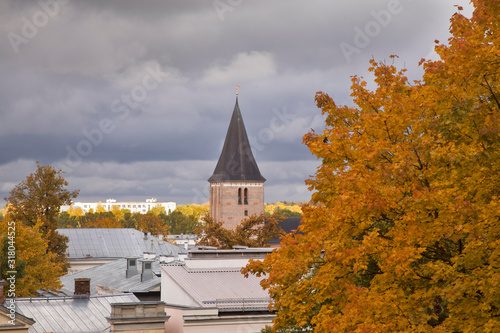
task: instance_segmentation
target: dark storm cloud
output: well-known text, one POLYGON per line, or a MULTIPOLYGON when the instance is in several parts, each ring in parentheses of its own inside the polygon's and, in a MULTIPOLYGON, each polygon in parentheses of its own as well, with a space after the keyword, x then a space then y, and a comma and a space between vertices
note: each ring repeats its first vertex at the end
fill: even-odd
POLYGON ((34 171, 36 160, 63 168, 72 187, 81 189, 80 200, 105 200, 108 196, 135 200, 153 196, 182 203, 207 201, 207 180, 219 156, 235 101, 234 86, 241 85, 239 103, 257 161, 266 179, 266 201, 286 200, 303 201, 310 197, 303 181, 313 174, 318 163, 302 143, 302 136, 312 128, 321 130, 323 118, 314 103, 314 94, 319 90, 327 92, 340 104, 352 104, 349 95, 350 76, 357 74, 371 78, 367 71, 369 59, 388 59, 391 54, 399 54, 398 67, 407 67, 410 78, 418 78, 422 70, 416 66, 420 58, 432 56, 433 39, 446 40, 449 16, 456 10, 451 3, 431 1, 389 0, 325 1, 146 1, 12 1, 0 2, 0 142, 0 196, 4 197, 12 187, 34 171))

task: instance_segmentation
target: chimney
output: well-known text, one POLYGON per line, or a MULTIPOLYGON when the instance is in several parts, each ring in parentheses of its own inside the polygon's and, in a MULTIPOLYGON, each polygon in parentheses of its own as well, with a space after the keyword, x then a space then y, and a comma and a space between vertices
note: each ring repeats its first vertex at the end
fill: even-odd
POLYGON ((164 264, 172 262, 175 258, 174 255, 170 254, 162 254, 158 257, 160 258, 160 263, 164 263, 164 264))
POLYGON ((111 314, 106 318, 110 325, 110 332, 165 332, 165 323, 169 317, 165 312, 165 302, 149 301, 146 302, 138 302, 116 303, 111 304, 111 314), (146 325, 147 328, 143 329, 146 325))
POLYGON ((153 278, 153 270, 152 266, 153 262, 152 260, 142 260, 142 265, 141 282, 144 282, 153 278))
POLYGON ((138 274, 137 265, 137 258, 127 258, 126 279, 127 278, 129 278, 138 274))
POLYGON ((5 282, 4 280, 0 280, 0 305, 3 305, 4 301, 4 288, 5 282))
POLYGON ((74 279, 75 283, 75 289, 74 294, 75 296, 80 295, 85 295, 89 296, 90 294, 90 278, 76 278, 74 279))
POLYGON ((143 252, 143 259, 146 260, 154 260, 156 257, 156 253, 154 252, 143 252))

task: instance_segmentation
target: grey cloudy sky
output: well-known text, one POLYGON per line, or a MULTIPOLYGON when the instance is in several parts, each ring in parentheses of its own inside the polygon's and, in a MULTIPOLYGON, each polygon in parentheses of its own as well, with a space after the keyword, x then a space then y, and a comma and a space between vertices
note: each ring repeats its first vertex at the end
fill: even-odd
POLYGON ((297 0, 133 1, 12 0, 0 2, 0 198, 6 197, 11 189, 36 169, 36 161, 63 169, 72 189, 81 189, 77 201, 134 200, 156 197, 160 201, 174 201, 179 204, 208 202, 208 182, 220 153, 235 101, 235 87, 239 84, 239 103, 256 160, 265 178, 265 202, 309 200, 310 194, 303 181, 315 173, 318 162, 302 143, 302 136, 312 128, 321 131, 323 118, 313 102, 316 91, 328 92, 338 104, 350 104, 350 75, 360 75, 370 80, 367 70, 369 59, 388 60, 391 54, 399 55, 396 66, 407 68, 409 77, 416 80, 421 76, 420 59, 431 57, 435 39, 445 41, 448 37, 449 19, 459 5, 465 6, 465 14, 470 13, 468 2, 463 0, 359 0, 343 1, 317 0, 301 1, 297 0))

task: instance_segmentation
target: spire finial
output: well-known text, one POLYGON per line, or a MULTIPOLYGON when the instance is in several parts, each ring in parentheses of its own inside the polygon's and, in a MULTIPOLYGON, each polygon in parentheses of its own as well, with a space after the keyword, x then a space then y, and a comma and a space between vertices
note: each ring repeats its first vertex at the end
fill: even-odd
POLYGON ((238 91, 240 87, 238 84, 236 87, 236 94, 238 97, 238 91))

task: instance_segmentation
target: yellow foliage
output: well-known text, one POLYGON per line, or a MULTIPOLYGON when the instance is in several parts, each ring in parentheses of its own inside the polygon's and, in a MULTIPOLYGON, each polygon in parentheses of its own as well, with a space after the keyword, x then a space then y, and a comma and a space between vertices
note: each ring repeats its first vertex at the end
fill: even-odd
POLYGON ((157 204, 146 213, 150 213, 155 215, 166 214, 165 207, 164 207, 159 204, 157 204))
POLYGON ((106 212, 105 208, 103 206, 101 201, 99 201, 96 208, 96 213, 99 213, 106 212))
MULTIPOLYGON (((14 251, 16 255, 15 262, 9 263, 15 266, 6 266, 10 270, 16 270, 23 273, 22 277, 18 277, 15 281, 13 288, 9 285, 11 280, 7 280, 5 287, 5 292, 8 297, 8 291, 14 288, 16 297, 20 297, 37 296, 37 290, 43 289, 55 291, 62 287, 58 278, 64 274, 64 267, 65 263, 58 260, 57 254, 47 251, 48 247, 48 240, 44 239, 40 230, 42 224, 40 221, 34 226, 26 226, 21 222, 15 222, 10 219, 4 219, 0 224, 0 246, 4 247, 4 241, 8 243, 13 241, 14 251), (14 234, 13 239, 9 237, 14 234)), ((13 275, 3 270, 3 278, 7 278, 13 275)), ((8 252, 0 255, 7 257, 8 252)))
POLYGON ((68 211, 69 215, 72 216, 79 217, 84 215, 83 209, 80 207, 73 208, 73 206, 72 205, 68 211))
POLYGON ((196 219, 199 219, 207 215, 209 211, 209 207, 208 204, 201 204, 203 205, 195 204, 188 204, 186 205, 179 205, 176 207, 176 211, 178 211, 187 216, 194 216, 198 218, 196 219))
POLYGON ((120 220, 124 219, 124 212, 120 209, 118 205, 113 205, 111 211, 116 218, 120 220))
POLYGON ((302 209, 303 203, 295 203, 291 204, 277 201, 279 202, 277 202, 273 204, 265 204, 265 212, 269 214, 273 214, 281 210, 288 210, 294 213, 298 213, 298 214, 302 215, 302 209))
POLYGON ((82 221, 81 228, 123 228, 121 221, 116 218, 108 217, 97 217, 99 218, 89 219, 85 219, 82 221))
POLYGON ((157 235, 161 234, 165 236, 169 234, 168 227, 165 220, 163 220, 160 216, 149 213, 145 214, 140 214, 137 221, 137 229, 143 232, 151 232, 152 235, 157 235))
POLYGON ((373 91, 367 89, 367 83, 357 76, 353 76, 351 89, 355 107, 337 105, 327 94, 318 91, 315 101, 326 117, 324 130, 320 133, 312 131, 304 136, 304 143, 322 162, 313 178, 308 180, 314 205, 305 206, 299 234, 285 236, 278 251, 267 256, 263 262, 250 264, 243 272, 267 273, 262 285, 270 291, 277 312, 274 329, 280 331, 349 332, 500 332, 500 60, 500 1, 472 0, 476 10, 470 20, 458 13, 452 17, 449 44, 436 46, 440 61, 422 61, 425 73, 422 81, 410 84, 404 70, 372 60, 370 70, 374 74, 376 87, 373 91))

